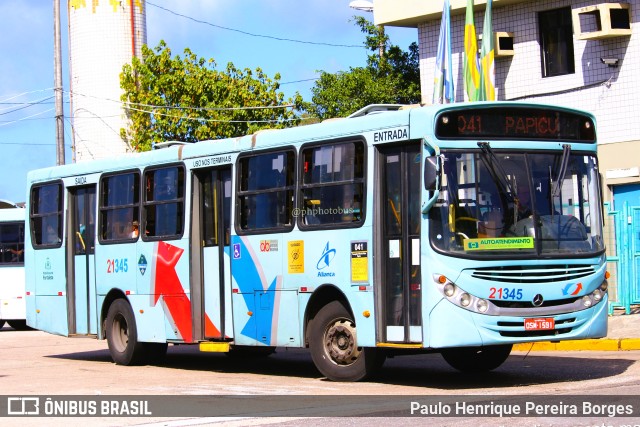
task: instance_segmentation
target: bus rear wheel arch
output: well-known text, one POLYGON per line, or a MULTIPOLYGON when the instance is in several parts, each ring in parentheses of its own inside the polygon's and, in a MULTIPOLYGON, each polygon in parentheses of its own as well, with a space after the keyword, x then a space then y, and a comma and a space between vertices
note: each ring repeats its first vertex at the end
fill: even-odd
POLYGON ((465 373, 478 373, 487 372, 497 368, 503 364, 507 359, 512 349, 512 344, 505 344, 501 345, 495 345, 479 347, 463 347, 442 349, 441 354, 447 363, 454 368, 465 373))
POLYGON ((381 365, 380 358, 384 356, 374 348, 358 347, 357 342, 357 329, 353 317, 347 308, 339 301, 332 301, 321 308, 311 321, 308 335, 310 352, 315 365, 320 372, 329 379, 335 381, 359 381, 369 376, 381 365))
POLYGON ((112 358, 116 364, 123 365, 133 365, 142 364, 148 362, 159 362, 163 360, 167 350, 167 343, 143 343, 138 341, 137 328, 133 311, 129 302, 124 299, 115 299, 109 307, 105 323, 106 336, 110 353, 112 358))

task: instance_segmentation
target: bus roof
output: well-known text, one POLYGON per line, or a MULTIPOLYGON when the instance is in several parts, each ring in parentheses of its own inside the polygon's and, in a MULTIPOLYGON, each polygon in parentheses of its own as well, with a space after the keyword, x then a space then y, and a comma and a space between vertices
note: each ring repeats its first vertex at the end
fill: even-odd
POLYGON ((425 136, 433 136, 433 126, 428 126, 440 112, 456 109, 495 106, 505 107, 512 106, 544 107, 584 114, 593 119, 592 115, 586 112, 569 108, 532 103, 499 101, 494 102, 458 103, 412 107, 406 108, 391 104, 387 110, 378 105, 373 108, 360 110, 360 114, 347 118, 283 129, 260 131, 254 134, 240 137, 202 141, 195 143, 162 143, 166 148, 139 153, 128 153, 117 157, 117 162, 112 158, 101 159, 30 171, 28 175, 28 183, 80 175, 137 168, 182 161, 186 159, 230 153, 247 152, 282 146, 298 146, 302 144, 357 135, 361 135, 381 130, 409 126, 411 115, 421 115, 423 126, 409 128, 409 139, 421 138, 425 136))
POLYGON ((7 208, 3 209, 0 209, 0 222, 20 221, 24 221, 26 217, 26 210, 23 208, 7 208))

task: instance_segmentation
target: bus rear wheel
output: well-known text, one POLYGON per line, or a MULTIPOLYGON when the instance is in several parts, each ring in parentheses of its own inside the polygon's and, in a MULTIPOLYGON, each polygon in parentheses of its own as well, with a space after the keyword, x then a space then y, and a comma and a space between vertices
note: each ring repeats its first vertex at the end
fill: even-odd
POLYGON ((512 344, 506 345, 498 345, 479 347, 467 347, 443 349, 441 353, 446 362, 454 368, 460 371, 470 373, 476 373, 487 372, 497 368, 505 362, 509 355, 512 349, 512 344))
POLYGON ((147 355, 144 346, 137 339, 137 330, 133 311, 129 303, 122 299, 117 299, 111 305, 108 311, 106 322, 106 333, 109 350, 112 358, 116 364, 125 365, 134 365, 140 363, 147 355))
POLYGON ((352 316, 342 303, 333 301, 322 308, 311 322, 309 329, 309 344, 312 358, 317 369, 330 380, 337 381, 359 381, 370 375, 377 367, 381 366, 380 359, 384 355, 378 354, 375 348, 357 347, 357 338, 356 327, 352 316))

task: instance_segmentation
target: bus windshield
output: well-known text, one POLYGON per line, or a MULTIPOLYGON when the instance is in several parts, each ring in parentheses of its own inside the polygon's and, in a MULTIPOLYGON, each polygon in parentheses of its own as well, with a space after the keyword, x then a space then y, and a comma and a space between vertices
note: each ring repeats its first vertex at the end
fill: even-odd
POLYGON ((598 169, 595 156, 572 152, 566 145, 564 152, 550 153, 528 152, 494 152, 487 143, 479 143, 481 151, 472 153, 444 152, 442 187, 439 198, 430 215, 430 239, 435 249, 453 254, 480 257, 501 254, 510 256, 517 254, 533 257, 542 256, 592 255, 604 250, 598 169))

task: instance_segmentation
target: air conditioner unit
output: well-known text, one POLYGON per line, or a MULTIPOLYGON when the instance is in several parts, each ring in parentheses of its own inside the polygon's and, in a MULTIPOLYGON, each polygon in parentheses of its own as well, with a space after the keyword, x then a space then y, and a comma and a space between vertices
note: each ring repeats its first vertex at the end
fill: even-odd
POLYGON ((514 33, 510 32, 494 32, 494 41, 495 57, 505 57, 514 56, 514 33))
POLYGON ((627 36, 631 36, 631 29, 630 6, 628 3, 603 3, 595 5, 589 6, 572 10, 572 18, 575 37, 580 40, 601 39, 614 37, 627 36))

